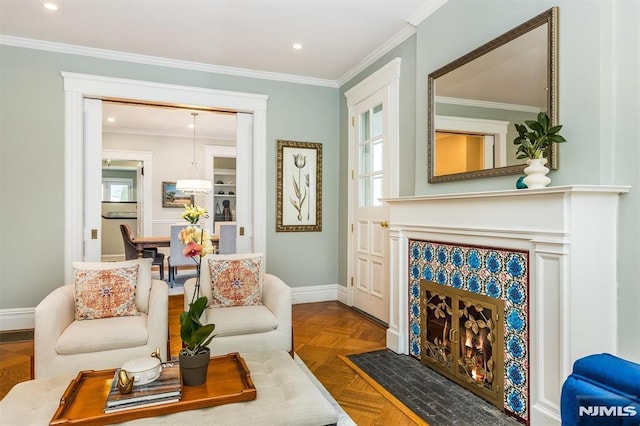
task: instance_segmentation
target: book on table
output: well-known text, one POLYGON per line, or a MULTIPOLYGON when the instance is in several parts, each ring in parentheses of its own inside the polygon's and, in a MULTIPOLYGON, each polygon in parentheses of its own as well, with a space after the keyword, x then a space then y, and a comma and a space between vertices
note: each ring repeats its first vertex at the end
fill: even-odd
POLYGON ((178 362, 168 362, 162 364, 162 370, 159 378, 152 382, 142 385, 134 385, 130 394, 121 394, 118 388, 118 376, 121 369, 116 369, 110 390, 109 391, 105 405, 105 412, 112 412, 126 409, 130 409, 179 401, 181 394, 181 387, 179 367, 178 362))

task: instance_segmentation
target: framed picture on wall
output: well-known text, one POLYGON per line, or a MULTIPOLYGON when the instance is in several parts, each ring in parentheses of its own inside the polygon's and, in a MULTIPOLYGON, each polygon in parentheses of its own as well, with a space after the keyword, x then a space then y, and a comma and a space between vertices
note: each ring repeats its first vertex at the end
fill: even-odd
POLYGON ((162 182, 162 208, 183 208, 184 206, 189 204, 194 205, 194 195, 190 195, 176 190, 176 182, 162 182))
POLYGON ((322 143, 317 143, 277 140, 277 175, 276 232, 289 232, 322 231, 322 143))

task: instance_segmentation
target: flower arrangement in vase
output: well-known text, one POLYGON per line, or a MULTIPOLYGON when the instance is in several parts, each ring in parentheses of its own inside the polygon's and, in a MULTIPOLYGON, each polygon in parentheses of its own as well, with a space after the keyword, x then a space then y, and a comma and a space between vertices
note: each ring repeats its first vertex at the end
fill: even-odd
POLYGON ((180 320, 180 335, 184 346, 179 353, 179 362, 184 385, 190 386, 200 385, 206 381, 207 371, 211 352, 207 346, 213 338, 213 332, 216 324, 203 324, 200 319, 206 308, 208 301, 205 296, 199 297, 201 264, 204 256, 213 252, 210 236, 207 231, 198 226, 193 226, 203 217, 207 217, 207 210, 197 206, 185 206, 185 212, 181 215, 191 224, 182 230, 179 235, 179 241, 185 245, 183 252, 184 256, 195 260, 197 274, 195 287, 188 310, 181 313, 180 320))
POLYGON ((562 125, 551 126, 551 122, 548 116, 545 112, 540 112, 537 116, 537 120, 525 120, 525 125, 516 123, 515 125, 518 135, 513 142, 517 147, 516 154, 518 159, 527 159, 527 166, 524 170, 525 174, 524 183, 530 189, 542 188, 550 183, 550 179, 546 175, 550 170, 544 165, 546 164, 550 146, 554 143, 561 143, 566 142, 566 139, 557 133, 562 129, 562 125))

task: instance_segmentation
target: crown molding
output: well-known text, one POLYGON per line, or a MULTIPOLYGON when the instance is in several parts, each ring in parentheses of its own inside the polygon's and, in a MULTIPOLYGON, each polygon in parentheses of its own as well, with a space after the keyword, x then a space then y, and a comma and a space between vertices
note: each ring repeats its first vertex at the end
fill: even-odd
POLYGON ((417 30, 413 27, 407 26, 393 37, 363 59, 363 60, 337 80, 338 86, 340 87, 349 81, 390 51, 415 34, 417 30))
POLYGON ((432 14, 438 9, 445 4, 449 0, 430 0, 415 13, 411 17, 407 19, 407 22, 413 26, 416 27, 423 21, 432 14))
POLYGON ((475 107, 517 111, 528 112, 538 114, 541 110, 539 107, 533 106, 513 104, 497 102, 485 101, 468 99, 448 97, 436 96, 434 100, 436 103, 440 103, 475 107))
POLYGON ((143 55, 85 47, 53 42, 17 37, 12 36, 0 35, 0 44, 4 45, 69 54, 93 57, 103 59, 129 62, 182 69, 258 79, 278 81, 299 84, 338 88, 338 83, 333 80, 315 78, 286 74, 240 68, 222 66, 143 55))
POLYGON ((410 27, 406 27, 385 43, 375 50, 354 67, 347 72, 337 80, 338 86, 341 87, 391 50, 396 47, 416 33, 416 27, 425 19, 447 2, 449 0, 428 0, 426 4, 422 7, 413 15, 406 20, 410 27))

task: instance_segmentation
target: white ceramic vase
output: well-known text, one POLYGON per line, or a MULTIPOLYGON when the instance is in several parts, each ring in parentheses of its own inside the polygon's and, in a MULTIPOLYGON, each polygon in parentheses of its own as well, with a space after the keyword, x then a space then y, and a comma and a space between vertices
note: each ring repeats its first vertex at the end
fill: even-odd
POLYGON ((529 189, 537 189, 546 187, 551 182, 550 178, 546 176, 550 170, 544 165, 548 162, 546 158, 538 158, 536 159, 528 159, 527 162, 528 166, 524 170, 525 175, 524 182, 529 189))

